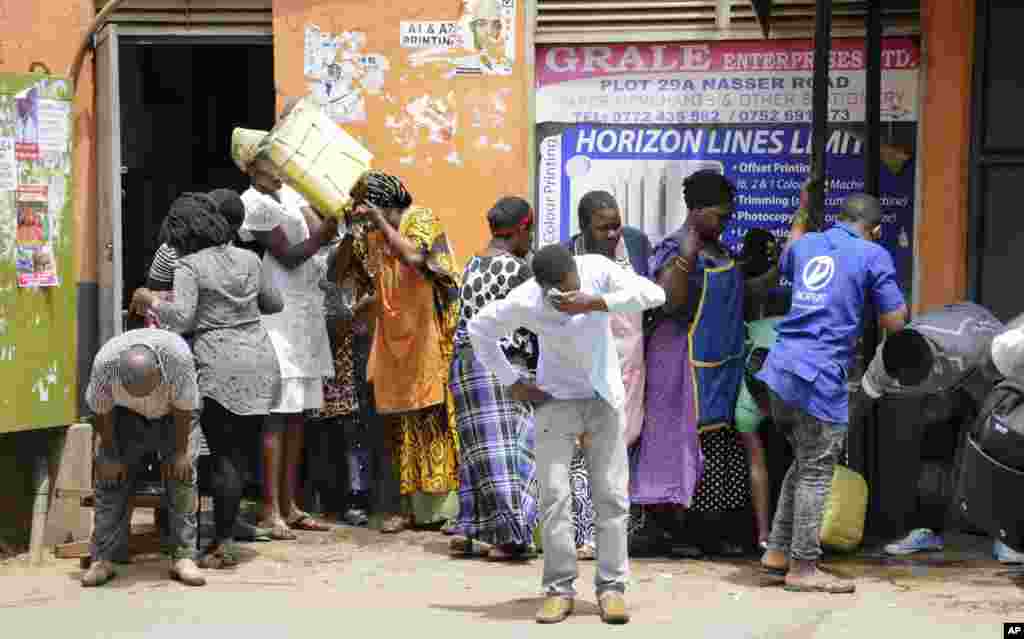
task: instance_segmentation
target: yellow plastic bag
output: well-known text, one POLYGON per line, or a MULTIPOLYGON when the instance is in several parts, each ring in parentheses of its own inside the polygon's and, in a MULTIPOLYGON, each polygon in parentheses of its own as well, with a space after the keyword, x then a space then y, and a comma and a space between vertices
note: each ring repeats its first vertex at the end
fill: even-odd
POLYGON ((819 534, 821 545, 842 551, 852 551, 860 545, 863 539, 868 498, 868 485, 860 474, 844 466, 836 464, 834 472, 830 497, 826 506, 819 534))
POLYGON ((260 144, 259 156, 268 159, 278 170, 282 180, 302 195, 314 209, 325 215, 339 218, 350 200, 349 192, 362 174, 369 169, 373 155, 327 116, 312 99, 307 97, 299 101, 287 115, 281 119, 260 144))

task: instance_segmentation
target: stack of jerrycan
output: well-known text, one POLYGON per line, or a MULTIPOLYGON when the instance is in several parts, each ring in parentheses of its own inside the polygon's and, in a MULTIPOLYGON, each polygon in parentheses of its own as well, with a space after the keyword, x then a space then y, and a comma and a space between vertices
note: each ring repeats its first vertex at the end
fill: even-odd
MULTIPOLYGON (((985 308, 975 304, 961 303, 943 307, 917 317, 901 332, 891 335, 879 347, 861 381, 867 396, 877 399, 884 398, 887 408, 877 411, 884 421, 878 425, 879 492, 887 494, 881 506, 885 517, 904 518, 922 505, 957 491, 957 470, 963 470, 964 439, 957 448, 953 437, 943 438, 937 429, 956 429, 966 434, 978 409, 1001 378, 992 363, 990 352, 992 340, 1007 328, 985 308), (936 439, 948 441, 949 452, 943 462, 925 460, 927 443, 936 439), (949 460, 955 451, 957 460, 949 460)), ((915 526, 914 521, 904 520, 899 527, 915 526)), ((986 529, 968 518, 967 522, 986 529)))

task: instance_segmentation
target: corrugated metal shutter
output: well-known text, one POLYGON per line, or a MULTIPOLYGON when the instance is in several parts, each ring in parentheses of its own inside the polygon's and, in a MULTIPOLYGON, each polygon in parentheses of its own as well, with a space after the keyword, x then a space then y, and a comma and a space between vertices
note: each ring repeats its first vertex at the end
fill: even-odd
MULTIPOLYGON (((272 0, 126 0, 113 15, 111 21, 127 28, 160 29, 179 31, 199 30, 217 33, 272 33, 272 0)), ((96 0, 97 9, 106 4, 105 0, 96 0)))
MULTIPOLYGON (((759 39, 763 36, 750 0, 538 0, 535 39, 537 43, 563 44, 735 39, 759 39)), ((809 37, 813 33, 815 0, 775 0, 771 21, 771 38, 809 37)), ((858 36, 864 33, 864 1, 836 0, 833 4, 833 36, 858 36)), ((916 1, 895 3, 907 8, 887 9, 883 12, 883 25, 887 33, 918 33, 919 13, 916 1)))

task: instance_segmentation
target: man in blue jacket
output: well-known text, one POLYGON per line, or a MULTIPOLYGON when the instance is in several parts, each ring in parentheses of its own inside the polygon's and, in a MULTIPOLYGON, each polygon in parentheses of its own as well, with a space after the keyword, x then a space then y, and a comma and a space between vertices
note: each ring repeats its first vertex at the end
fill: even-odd
POLYGON ((816 564, 821 554, 819 534, 823 512, 829 498, 834 467, 844 441, 849 420, 847 375, 862 328, 863 311, 869 298, 878 311, 881 329, 899 332, 906 322, 907 310, 890 254, 873 240, 879 236, 882 214, 879 199, 865 194, 853 194, 843 202, 838 222, 828 231, 809 233, 791 244, 781 257, 780 273, 792 282, 792 302, 789 314, 777 324, 778 339, 758 376, 770 389, 773 420, 794 447, 794 461, 786 474, 762 566, 775 579, 783 581, 787 590, 805 592, 853 593, 854 584, 823 573, 816 564))

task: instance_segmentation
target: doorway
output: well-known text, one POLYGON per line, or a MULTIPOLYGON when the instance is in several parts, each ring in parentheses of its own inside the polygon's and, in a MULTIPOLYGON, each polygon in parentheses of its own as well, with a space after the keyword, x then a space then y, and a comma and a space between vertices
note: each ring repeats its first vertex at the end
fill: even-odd
POLYGON ((968 256, 968 290, 970 299, 988 308, 1002 321, 1009 321, 1024 311, 1024 298, 1020 294, 1020 257, 1024 251, 1024 217, 1019 214, 1020 185, 1024 177, 1024 130, 1020 126, 1020 114, 1024 104, 1024 86, 1020 82, 1019 60, 1024 52, 1024 44, 1016 27, 1024 20, 1024 6, 1014 0, 978 0, 977 7, 972 133, 973 139, 970 164, 971 192, 968 256))
POLYGON ((125 318, 132 291, 144 284, 152 258, 159 245, 159 230, 171 203, 183 192, 206 192, 218 188, 230 188, 242 193, 248 186, 248 178, 238 170, 230 156, 230 136, 235 127, 270 130, 275 120, 275 94, 272 40, 268 37, 193 37, 168 36, 164 38, 121 38, 119 48, 119 84, 121 139, 122 234, 121 252, 123 281, 122 308, 125 318))

